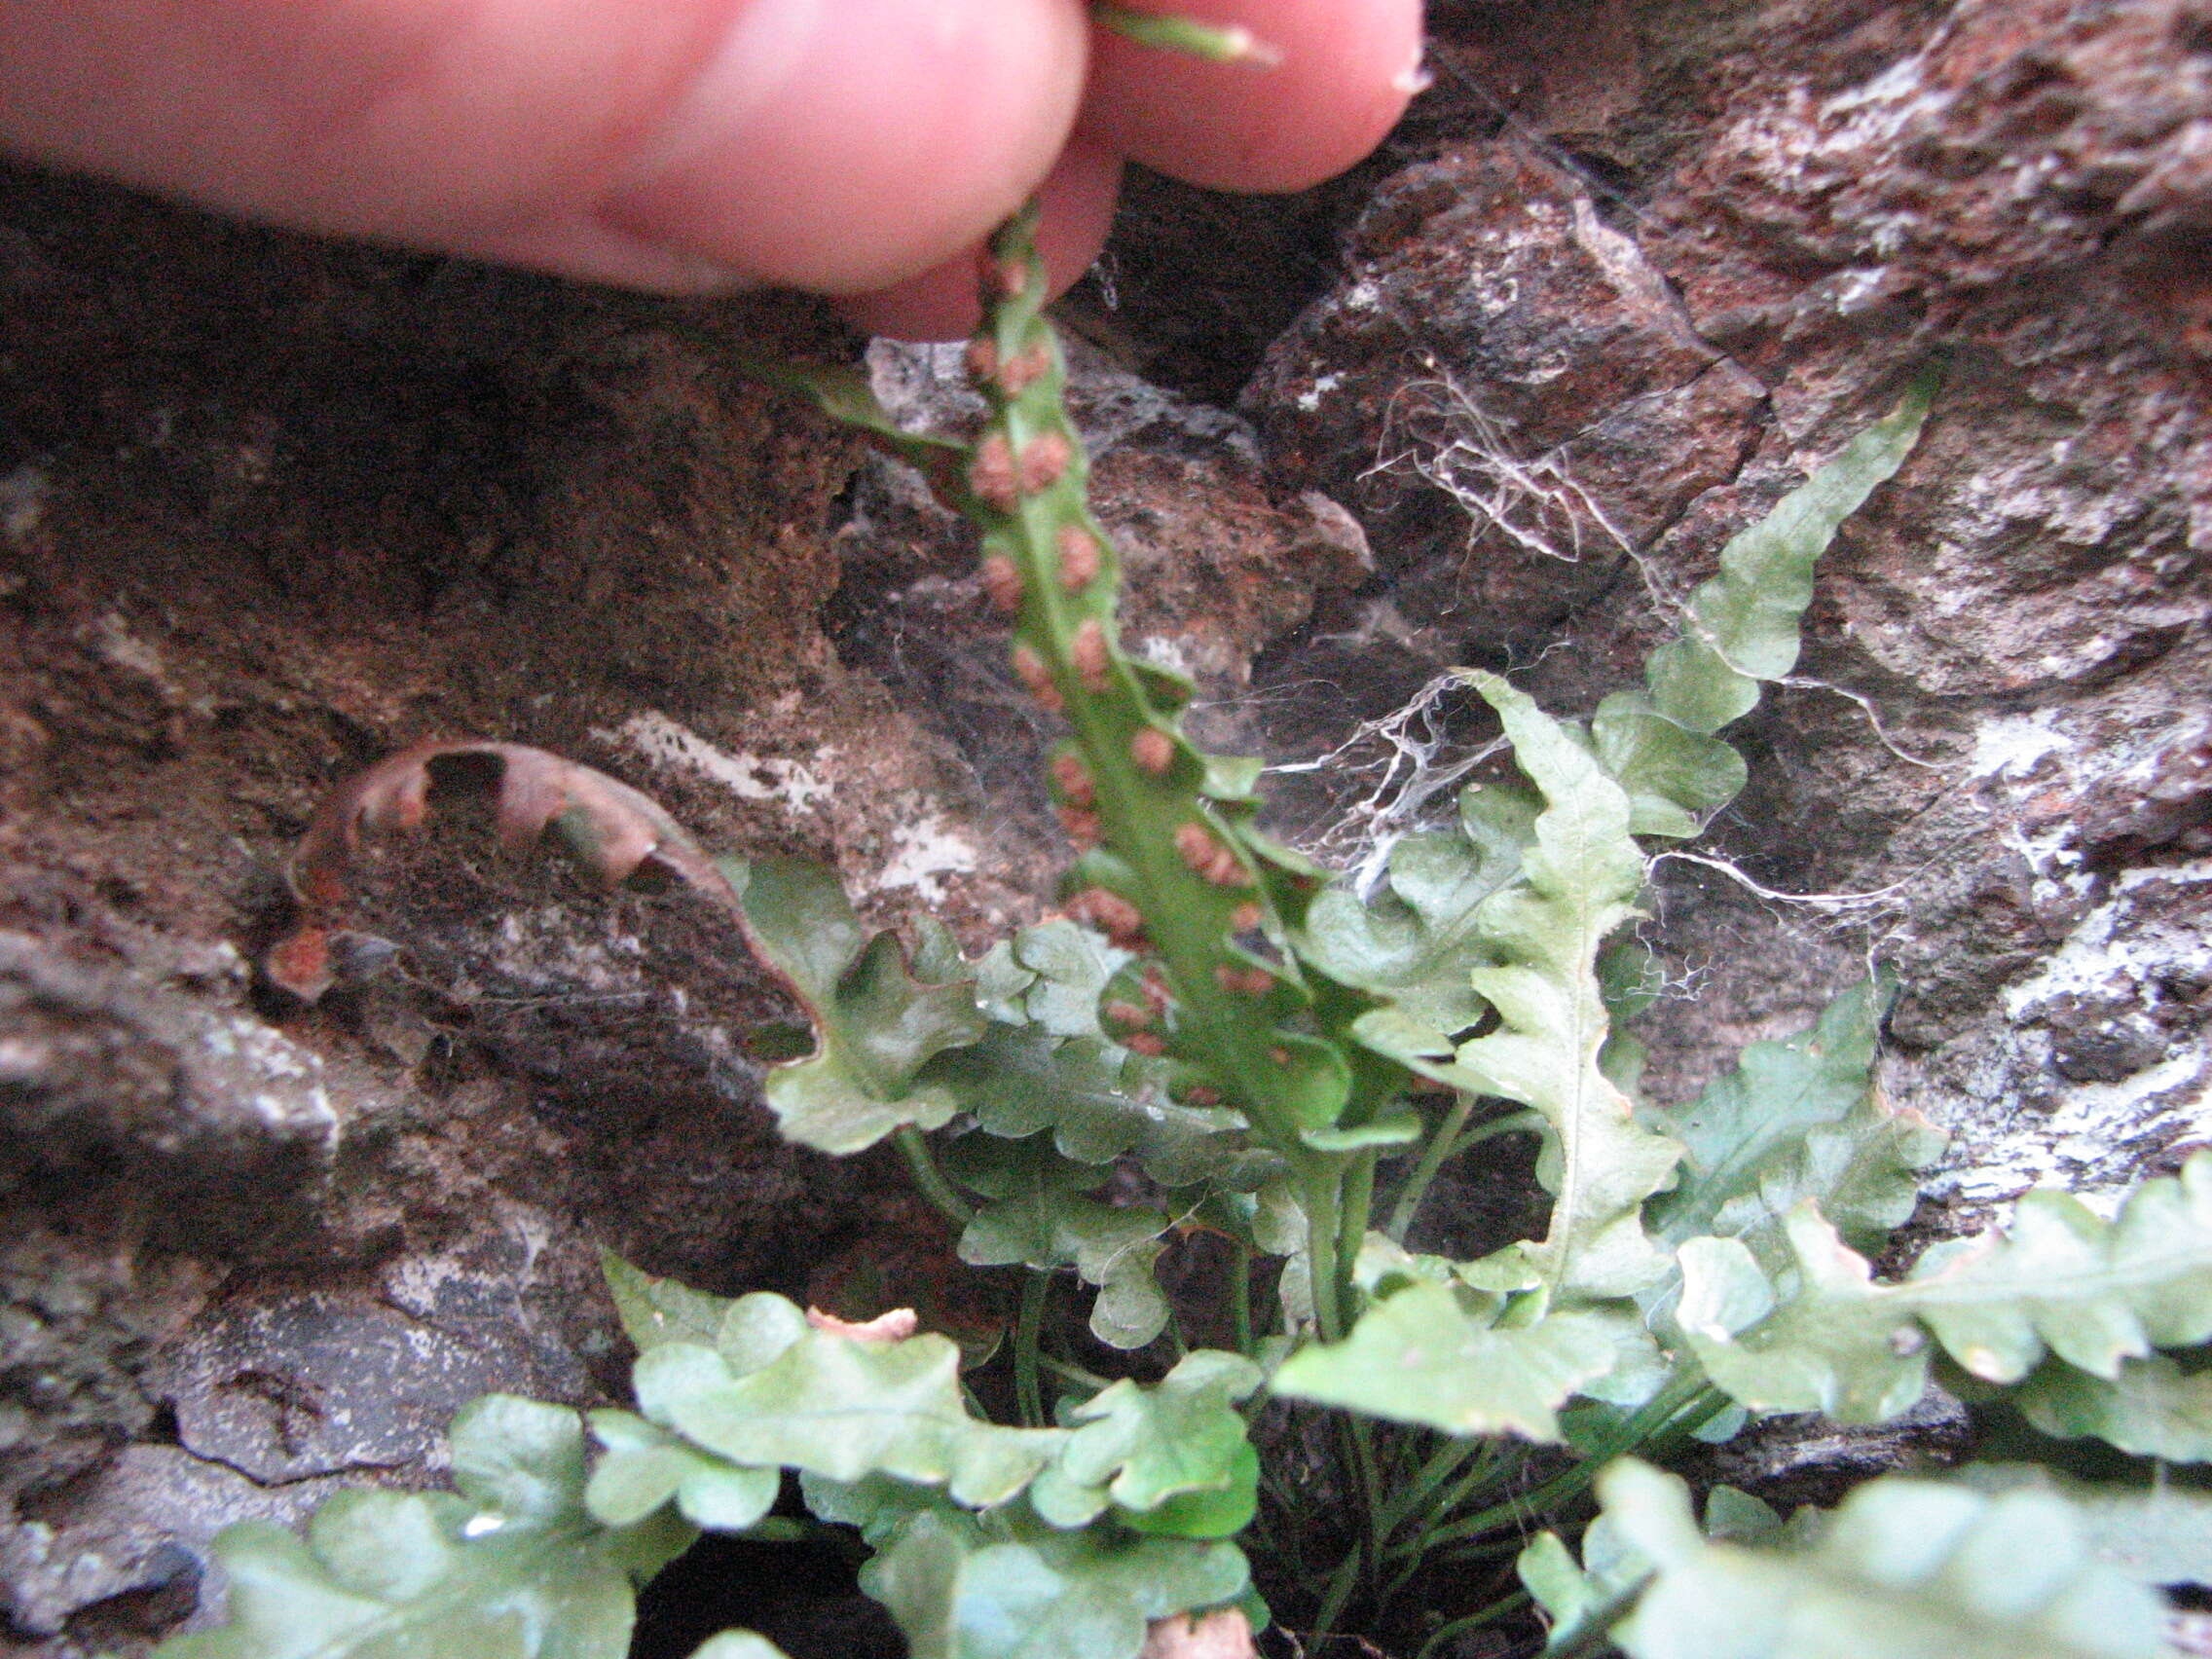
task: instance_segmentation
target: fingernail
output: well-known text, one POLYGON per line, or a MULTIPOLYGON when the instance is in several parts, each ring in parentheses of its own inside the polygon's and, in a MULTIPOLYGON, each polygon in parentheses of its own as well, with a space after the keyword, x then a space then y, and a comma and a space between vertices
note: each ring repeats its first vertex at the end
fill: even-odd
POLYGON ((1392 88, 1410 98, 1419 95, 1434 85, 1435 77, 1422 60, 1421 51, 1418 47, 1414 60, 1392 77, 1392 88))

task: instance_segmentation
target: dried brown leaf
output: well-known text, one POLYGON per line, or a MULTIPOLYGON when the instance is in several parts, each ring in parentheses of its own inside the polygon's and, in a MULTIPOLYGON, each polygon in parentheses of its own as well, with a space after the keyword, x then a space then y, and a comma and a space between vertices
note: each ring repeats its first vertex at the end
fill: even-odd
POLYGON ((1242 1610, 1235 1606, 1219 1608, 1201 1615, 1180 1614, 1155 1620, 1151 1622, 1139 1659, 1253 1659, 1255 1650, 1250 1624, 1242 1610))
POLYGON ((306 1003, 318 1000, 338 978, 331 957, 332 927, 350 900, 349 875, 368 835, 420 829, 429 818, 433 788, 492 793, 497 842, 508 852, 524 851, 557 829, 586 871, 612 889, 645 869, 658 870, 734 910, 738 900, 727 879, 685 830, 649 796, 597 770, 529 746, 496 742, 433 741, 414 745, 371 766, 334 791, 318 809, 289 863, 287 876, 300 909, 297 927, 265 953, 264 970, 271 981, 306 1003))

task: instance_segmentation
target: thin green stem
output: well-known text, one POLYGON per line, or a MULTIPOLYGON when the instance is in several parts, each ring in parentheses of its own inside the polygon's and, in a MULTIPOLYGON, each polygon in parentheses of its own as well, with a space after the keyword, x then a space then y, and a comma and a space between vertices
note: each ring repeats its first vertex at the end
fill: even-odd
POLYGON ((1493 1604, 1476 1613, 1449 1622, 1433 1633, 1419 1651, 1416 1659, 1426 1659, 1442 1645, 1466 1632, 1495 1621, 1529 1604, 1532 1599, 1526 1591, 1518 1591, 1493 1604))
POLYGON ((1228 1291, 1234 1324, 1234 1338, 1237 1352, 1247 1357, 1253 1354, 1255 1347, 1251 1302, 1253 1251, 1251 1245, 1239 1238, 1235 1240, 1228 1291))
POLYGON ((1339 1295, 1340 1274, 1338 1257, 1342 1217, 1341 1165, 1328 1166, 1305 1182, 1303 1205, 1307 1221, 1309 1266, 1316 1329, 1323 1343, 1339 1342, 1345 1333, 1343 1307, 1339 1295))
POLYGON ((1362 1562, 1362 1552, 1356 1546, 1343 1561, 1331 1578, 1313 1626, 1308 1635, 1306 1645, 1309 1652, 1318 1652, 1332 1634, 1357 1582, 1362 1562))
MULTIPOLYGON (((1426 1506, 1432 1524, 1444 1524, 1476 1494, 1498 1485, 1501 1479, 1502 1448, 1494 1441, 1487 1447, 1488 1455, 1477 1466, 1461 1475, 1443 1495, 1426 1506)), ((1515 1462, 1513 1473, 1527 1464, 1524 1456, 1515 1462)))
POLYGON ((1379 1581, 1382 1564, 1382 1552, 1387 1536, 1381 1525, 1382 1494, 1370 1423, 1358 1415, 1345 1414, 1352 1463, 1356 1471, 1367 1523, 1365 1552, 1370 1582, 1379 1581))
POLYGON ((974 1218, 974 1211, 939 1168, 921 1133, 909 1124, 897 1129, 894 1138, 923 1195, 952 1225, 956 1231, 963 1231, 974 1218))
POLYGON ((1479 1143, 1502 1134, 1518 1132, 1539 1132, 1547 1125, 1544 1117, 1532 1110, 1524 1110, 1507 1114, 1481 1124, 1468 1130, 1452 1149, 1450 1157, 1456 1157, 1479 1143))
MULTIPOLYGON (((1524 1539, 1517 1534, 1476 1546, 1463 1546, 1451 1554, 1450 1561, 1453 1565, 1518 1556, 1525 1547, 1524 1539)), ((1405 1561, 1379 1595, 1379 1604, 1387 1605, 1417 1577, 1423 1567, 1433 1565, 1427 1558, 1415 1557, 1405 1561)))
POLYGON ((1364 1243, 1372 1210, 1379 1151, 1372 1150, 1356 1155, 1342 1183, 1337 1264, 1339 1305, 1347 1327, 1357 1308, 1354 1282, 1358 1258, 1364 1243))
POLYGON ((1456 1142, 1479 1097, 1465 1091, 1457 1091, 1453 1104, 1430 1136, 1397 1198, 1383 1231, 1393 1241, 1402 1242, 1420 1202, 1444 1163, 1456 1149, 1456 1142))
POLYGON ((1456 1522, 1430 1529, 1420 1537, 1393 1548, 1391 1555, 1420 1555, 1462 1538, 1475 1538, 1579 1496, 1613 1458, 1643 1444, 1683 1417, 1709 1415, 1713 1407, 1705 1397, 1713 1392, 1701 1375, 1695 1373, 1677 1378, 1628 1419, 1604 1445, 1533 1489, 1456 1522))
POLYGON ((1044 1370, 1081 1386, 1099 1392, 1111 1385, 1111 1381, 1083 1367, 1063 1360, 1040 1349, 1038 1355, 1038 1363, 1044 1370))
POLYGON ((1242 27, 1213 25, 1186 18, 1153 13, 1108 0, 1092 0, 1092 18, 1099 25, 1137 43, 1219 62, 1241 62, 1266 67, 1280 62, 1279 53, 1242 27))
POLYGON ((1425 1505, 1425 1500, 1470 1458, 1480 1456, 1494 1457, 1494 1442, 1474 1438, 1446 1439, 1401 1488, 1398 1495, 1385 1506, 1384 1517, 1388 1530, 1394 1532, 1400 1525, 1425 1505))
POLYGON ((1026 1272, 1017 1318, 1014 1363, 1017 1405, 1025 1427, 1043 1427, 1050 1422, 1044 1412, 1039 1372, 1041 1328, 1051 1282, 1050 1273, 1033 1271, 1026 1272))

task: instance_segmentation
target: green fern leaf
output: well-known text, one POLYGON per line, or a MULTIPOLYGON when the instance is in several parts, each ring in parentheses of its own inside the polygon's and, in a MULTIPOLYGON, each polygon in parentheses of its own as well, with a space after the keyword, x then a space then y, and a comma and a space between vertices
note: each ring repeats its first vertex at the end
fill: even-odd
POLYGON ((619 1659, 627 1652, 634 1612, 633 1588, 687 1545, 694 1533, 664 1510, 633 1528, 602 1527, 584 1509, 585 1456, 582 1423, 573 1411, 504 1396, 490 1396, 458 1414, 451 1430, 456 1494, 358 1490, 339 1493, 318 1509, 304 1539, 263 1523, 238 1525, 222 1532, 214 1549, 231 1581, 229 1625, 164 1642, 158 1659, 421 1659, 466 1654, 471 1659, 619 1659))
POLYGON ((993 1200, 979 1209, 964 1231, 958 1245, 961 1260, 981 1268, 1021 1264, 1039 1272, 1073 1266, 1085 1281, 1100 1287, 1091 1319, 1092 1333, 1112 1346, 1126 1348, 1144 1346, 1164 1326, 1169 1309, 1152 1274, 1169 1219, 1156 1210, 1119 1207, 1085 1196, 1111 1176, 1111 1165, 1075 1163, 1057 1155, 1048 1134, 1014 1142, 972 1133, 951 1148, 945 1163, 963 1183, 993 1200))
POLYGON ((1092 1528, 1056 1532, 1015 1507, 982 1516, 929 1509, 903 1524, 893 1542, 861 1571, 862 1588, 890 1610, 907 1639, 912 1659, 1135 1659, 1150 1621, 1233 1601, 1248 1586, 1247 1563, 1234 1544, 1141 1536, 1092 1528))
POLYGON ((1546 1238, 1516 1248, 1537 1267, 1555 1301, 1567 1292, 1596 1297, 1631 1295, 1665 1274, 1666 1261, 1641 1227, 1642 1203, 1670 1181, 1680 1151, 1676 1142, 1637 1125, 1631 1104, 1599 1062, 1610 1027, 1596 963, 1608 936, 1633 915, 1644 873, 1642 859, 1630 835, 1628 797, 1564 727, 1538 711, 1528 697, 1493 675, 1474 675, 1474 684, 1499 713, 1518 764, 1546 799, 1521 868, 1526 879, 1487 899, 1478 917, 1494 963, 1472 971, 1474 986, 1497 1011, 1501 1027, 1459 1047, 1458 1066, 1485 1079, 1489 1091, 1535 1108, 1550 1125, 1537 1175, 1556 1201, 1546 1238))
POLYGON ((1058 1528, 1084 1525, 1113 1505, 1139 1530, 1182 1536, 1220 1536, 1235 1532, 1250 1521, 1256 1507, 1258 1462, 1235 1404, 1257 1388, 1264 1377, 1258 1365, 1235 1354, 1203 1349, 1188 1354, 1156 1385, 1120 1380, 1065 1415, 1074 1431, 1055 1463, 1033 1483, 1029 1498, 1041 1516, 1058 1528))
POLYGON ((1779 1042, 1756 1042, 1745 1048, 1735 1068, 1713 1083, 1694 1103, 1675 1113, 1650 1112, 1650 1122, 1684 1145, 1678 1184, 1646 1206, 1646 1223, 1655 1235, 1674 1244, 1703 1234, 1742 1238, 1770 1272, 1782 1266, 1781 1217, 1802 1200, 1812 1199, 1855 1247, 1872 1248, 1908 1218, 1918 1198, 1918 1174, 1939 1155, 1945 1138, 1916 1114, 1896 1112, 1875 1096, 1873 1075, 1883 990, 1864 982, 1838 995, 1810 1030, 1779 1042))
POLYGON ((2040 1432, 2060 1439, 2094 1437, 2126 1453, 2172 1462, 2212 1462, 2212 1371, 2187 1371, 2163 1353, 2124 1362, 2116 1377, 2100 1378, 2058 1359, 2045 1360, 2008 1398, 2040 1432))
POLYGON ((1760 682, 1783 679, 1797 663, 1799 621, 1813 595, 1813 568, 1844 522, 1900 466, 1916 442, 1936 387, 1935 375, 1922 377, 1891 414, 1862 432, 1757 524, 1734 536, 1721 551, 1719 573, 1694 591, 1681 636, 1654 652, 1647 666, 1648 708, 1686 733, 1710 735, 1750 712, 1758 702, 1760 682))
POLYGON ((1366 1309, 1345 1342, 1305 1347, 1284 1361, 1271 1382, 1274 1393, 1462 1435, 1512 1433, 1543 1443, 1561 1439, 1556 1409, 1579 1388, 1613 1370, 1617 1357, 1615 1335, 1607 1321, 1577 1311, 1553 1312, 1527 1325, 1500 1322, 1498 1299, 1463 1295, 1441 1283, 1415 1283, 1366 1309))
POLYGON ((1855 1490, 1809 1545, 1785 1550, 1709 1541, 1697 1529, 1684 1483, 1640 1463, 1624 1460, 1600 1477, 1598 1490, 1607 1515, 1654 1567, 1654 1576, 1611 1639, 1634 1659, 2164 1659, 2164 1608, 2156 1595, 2095 1560, 2080 1519, 2051 1494, 2025 1493, 1991 1498, 1963 1488, 1886 1476, 1855 1490))
POLYGON ((952 1092, 918 1077, 933 1055, 981 1040, 987 1026, 970 981, 926 986, 913 979, 896 937, 865 935, 833 871, 797 860, 768 860, 732 869, 740 881, 749 942, 804 1005, 819 1033, 815 1055, 771 1070, 764 1092, 786 1137, 827 1153, 847 1154, 865 1149, 902 1126, 940 1127, 959 1108, 952 1092))
MULTIPOLYGON (((848 1484, 876 1473, 946 1491, 959 1503, 1000 1504, 1017 1493, 1059 1452, 1064 1431, 1008 1429, 969 1416, 959 1382, 959 1347, 948 1339, 932 1333, 901 1341, 866 1340, 811 1328, 801 1318, 800 1328, 770 1358, 766 1342, 743 1358, 758 1361, 749 1368, 716 1347, 682 1343, 662 1345, 640 1357, 633 1383, 640 1410, 648 1420, 732 1464, 755 1468, 792 1467, 848 1484)), ((745 1301, 782 1303, 763 1294, 745 1301)))
POLYGON ((1712 735, 1750 712, 1759 700, 1760 682, 1787 677, 1798 659, 1800 620, 1814 594, 1814 568, 1843 523, 1878 485, 1894 475, 1915 444, 1936 387, 1930 376, 1914 387, 1892 414, 1854 439, 1838 457, 1723 548, 1718 573, 1693 592, 1681 633, 1653 653, 1646 666, 1646 688, 1609 694, 1593 715, 1590 733, 1599 760, 1629 794, 1634 833, 1682 838, 1698 834, 1712 814, 1741 792, 1747 772, 1738 754, 1712 735))
POLYGON ((1903 1281, 1883 1285, 1810 1204, 1792 1211, 1786 1224, 1797 1280, 1779 1297, 1742 1243, 1732 1240, 1694 1238, 1680 1250, 1685 1288, 1677 1318, 1710 1380, 1753 1412, 1820 1409, 1843 1421, 1881 1420, 1910 1407, 1925 1391, 1931 1337, 1973 1377, 2001 1384, 2020 1381, 2049 1352, 2097 1378, 2118 1378, 2124 1360, 2212 1337, 2212 1153, 2199 1153, 2176 1176, 2147 1183, 2109 1224, 2067 1194, 2038 1190, 2021 1198, 2011 1228, 1932 1247, 1903 1281))

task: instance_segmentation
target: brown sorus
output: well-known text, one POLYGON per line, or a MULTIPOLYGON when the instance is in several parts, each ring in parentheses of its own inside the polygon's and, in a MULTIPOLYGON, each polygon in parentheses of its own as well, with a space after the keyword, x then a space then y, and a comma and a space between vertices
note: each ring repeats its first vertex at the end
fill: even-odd
POLYGON ((1042 342, 1037 342, 1008 357, 997 369, 997 382, 1005 395, 1011 398, 1018 395, 1047 373, 1051 366, 1050 352, 1042 342))
POLYGON ((1191 868, 1208 882, 1221 886, 1242 885, 1245 878, 1243 867, 1231 850, 1215 837, 1207 828, 1195 821, 1187 821, 1177 828, 1174 838, 1177 850, 1191 868))
POLYGON ((1183 1097, 1187 1104, 1199 1107, 1211 1107, 1218 1106, 1224 1098, 1219 1090, 1209 1086, 1200 1085, 1190 1088, 1186 1090, 1183 1097))
POLYGON ((1094 804, 1095 793, 1092 779, 1080 757, 1071 753, 1063 752, 1052 758, 1051 770, 1063 797, 1069 804, 1080 807, 1088 807, 1094 804))
POLYGON ((993 431, 980 440, 971 460, 967 474, 969 489, 976 498, 1002 513, 1012 513, 1018 503, 1017 479, 1012 448, 1004 433, 993 431))
POLYGON ((1142 914, 1132 903, 1104 888, 1092 886, 1078 893, 1064 907, 1069 917, 1094 925, 1124 948, 1133 948, 1144 940, 1142 914))
POLYGON ((1175 756, 1175 743, 1167 733, 1155 726, 1147 726, 1132 734, 1129 746, 1132 760, 1140 770, 1154 777, 1165 777, 1172 768, 1175 756))
POLYGON ((1100 569, 1101 557, 1098 541, 1087 529, 1079 525, 1071 524, 1061 527, 1056 536, 1059 579, 1063 588, 1072 593, 1081 591, 1096 578, 1100 569))
POLYGON ((1239 933, 1256 931, 1262 927, 1265 917, 1263 907, 1255 901, 1246 901, 1235 907, 1231 917, 1233 930, 1239 933))
POLYGON ((1023 581, 1018 568, 1011 558, 1002 554, 992 554, 982 561, 979 573, 985 590, 993 606, 1002 612, 1011 615, 1019 611, 1023 597, 1023 581))
POLYGON ((996 375, 999 367, 999 354, 995 342, 987 337, 978 336, 969 343, 965 355, 965 362, 971 376, 978 382, 989 381, 996 375))
POLYGON ((1101 1011, 1107 1019, 1117 1025, 1130 1029, 1141 1029, 1151 1023, 1152 1011, 1140 1005, 1118 999, 1106 1003, 1101 1011))
POLYGON ((1069 839, 1081 850, 1086 850, 1098 844, 1102 836, 1102 825, 1099 815, 1094 811, 1064 804, 1055 808, 1055 814, 1069 839))
POLYGON ((1216 978, 1224 989, 1234 994, 1257 996, 1265 994, 1272 988, 1275 978, 1268 970, 1257 967, 1240 969, 1225 964, 1216 969, 1216 978))
POLYGON ((1033 496, 1054 484, 1065 474, 1073 454, 1072 447, 1066 437, 1059 432, 1048 430, 1033 438, 1021 451, 1018 485, 1022 496, 1033 496))
POLYGON ((1057 713, 1063 709, 1064 701, 1045 662, 1033 647, 1024 644, 1015 645, 1012 654, 1013 665, 1017 675, 1047 712, 1057 713))
POLYGON ((1095 618, 1086 620, 1078 626, 1070 643, 1070 657, 1085 687, 1094 693, 1102 693, 1108 689, 1111 655, 1103 625, 1095 618))
POLYGON ((1136 1052, 1152 1057, 1163 1055, 1166 1051, 1166 1043, 1157 1032, 1139 1031, 1127 1035, 1124 1040, 1124 1046, 1136 1052))

